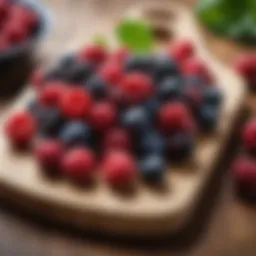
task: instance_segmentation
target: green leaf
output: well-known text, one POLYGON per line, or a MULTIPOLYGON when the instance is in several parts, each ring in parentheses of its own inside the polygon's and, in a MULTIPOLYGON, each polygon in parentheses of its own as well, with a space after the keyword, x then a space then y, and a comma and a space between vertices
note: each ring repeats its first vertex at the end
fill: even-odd
POLYGON ((153 34, 150 28, 144 21, 138 20, 133 20, 129 19, 127 20, 123 20, 118 26, 116 30, 116 34, 119 42, 122 45, 137 53, 146 53, 151 51, 154 45, 154 39, 153 34))

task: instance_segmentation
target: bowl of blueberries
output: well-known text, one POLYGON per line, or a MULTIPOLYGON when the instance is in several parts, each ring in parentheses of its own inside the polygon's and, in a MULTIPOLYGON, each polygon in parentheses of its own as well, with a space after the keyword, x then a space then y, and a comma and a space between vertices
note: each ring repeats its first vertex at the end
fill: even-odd
POLYGON ((26 0, 0 0, 0 81, 1 85, 0 90, 0 95, 4 97, 12 95, 15 92, 22 86, 27 79, 32 69, 34 60, 34 54, 37 44, 47 32, 49 27, 49 20, 47 11, 38 1, 26 0))

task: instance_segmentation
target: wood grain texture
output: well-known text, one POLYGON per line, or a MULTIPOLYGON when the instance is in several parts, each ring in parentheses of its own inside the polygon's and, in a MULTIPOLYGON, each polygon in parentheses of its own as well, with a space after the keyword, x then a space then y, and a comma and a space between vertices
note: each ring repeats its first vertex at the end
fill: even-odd
MULTIPOLYGON (((179 242, 170 238, 164 245, 148 245, 152 243, 141 245, 137 243, 123 243, 117 241, 105 240, 100 237, 63 229, 45 223, 40 220, 31 220, 31 218, 24 217, 23 213, 11 210, 7 207, 2 206, 0 214, 0 255, 107 255, 119 256, 132 255, 190 255, 194 256, 209 255, 232 255, 236 256, 241 255, 255 255, 256 250, 255 239, 256 235, 255 210, 238 201, 233 197, 230 176, 224 178, 226 179, 219 194, 215 189, 212 199, 216 200, 215 207, 211 211, 207 213, 210 221, 208 225, 204 225, 205 229, 198 234, 193 232, 193 242, 179 246, 179 242)), ((69 17, 62 17, 63 10, 72 10, 71 6, 78 6, 84 10, 84 24, 88 22, 87 17, 90 17, 91 13, 97 14, 102 5, 102 1, 87 1, 83 0, 79 1, 66 1, 48 0, 49 4, 53 7, 54 13, 56 13, 57 27, 61 28, 63 23, 63 19, 68 19, 66 28, 70 27, 76 23, 72 16, 71 11, 69 17)), ((104 15, 98 15, 100 20, 104 20, 104 17, 112 14, 112 11, 117 11, 120 15, 126 11, 135 1, 118 0, 105 1, 104 15)), ((51 62, 56 50, 60 52, 65 49, 66 43, 69 44, 69 37, 59 41, 56 33, 45 46, 43 51, 49 54, 44 58, 45 62, 51 62)), ((199 226, 203 219, 199 219, 196 224, 199 226)), ((207 199, 205 203, 207 209, 207 199)))

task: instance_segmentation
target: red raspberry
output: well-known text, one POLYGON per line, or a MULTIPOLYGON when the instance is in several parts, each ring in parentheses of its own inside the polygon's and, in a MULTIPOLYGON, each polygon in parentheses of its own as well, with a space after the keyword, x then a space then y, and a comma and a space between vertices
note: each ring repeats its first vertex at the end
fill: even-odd
POLYGON ((190 76, 194 76, 202 78, 207 84, 210 84, 212 82, 212 78, 210 73, 205 63, 197 59, 193 58, 191 59, 190 59, 185 62, 184 63, 182 68, 185 75, 190 76))
POLYGON ((60 106, 62 111, 65 116, 72 119, 73 118, 83 118, 87 116, 90 110, 92 103, 92 101, 89 95, 83 89, 79 88, 75 88, 65 91, 62 95, 60 101, 60 106))
POLYGON ((112 152, 108 154, 107 155, 103 162, 102 169, 103 175, 106 181, 115 186, 120 186, 124 185, 129 184, 133 181, 136 175, 136 164, 134 160, 130 155, 123 152, 112 152))
POLYGON ((240 158, 236 160, 233 166, 233 171, 234 177, 237 182, 241 184, 246 184, 250 186, 251 184, 255 189, 256 183, 256 164, 255 160, 243 157, 240 157, 240 158))
POLYGON ((128 58, 130 56, 130 52, 129 50, 125 48, 120 48, 122 49, 119 49, 113 53, 111 54, 110 59, 110 60, 115 62, 119 64, 121 64, 125 62, 128 58))
POLYGON ((60 142, 54 140, 50 140, 48 141, 44 141, 37 145, 35 152, 36 159, 40 166, 47 170, 55 170, 53 171, 59 170, 62 159, 64 152, 64 150, 60 142))
POLYGON ((100 75, 111 85, 117 85, 121 80, 123 76, 123 72, 121 66, 119 64, 112 62, 110 62, 103 66, 103 67, 100 72, 100 75))
POLYGON ((152 81, 149 77, 143 74, 139 73, 133 73, 126 75, 122 80, 121 84, 121 88, 124 94, 128 101, 134 103, 138 103, 147 99, 153 95, 154 89, 152 81))
POLYGON ((42 105, 47 106, 56 106, 59 104, 61 97, 64 92, 65 88, 63 84, 63 83, 54 81, 56 82, 50 82, 46 84, 45 85, 41 90, 39 93, 38 98, 39 96, 39 101, 42 105))
POLYGON ((21 24, 22 24, 23 28, 27 30, 28 31, 33 31, 36 27, 39 21, 38 16, 33 12, 26 8, 25 8, 22 6, 14 4, 14 5, 11 6, 10 11, 10 19, 21 24))
POLYGON ((2 25, 6 19, 8 15, 9 5, 8 1, 2 0, 0 2, 0 24, 2 25))
POLYGON ((107 55, 105 50, 103 47, 96 45, 91 45, 93 46, 89 46, 83 49, 82 50, 79 55, 79 60, 84 61, 89 61, 96 64, 100 64, 101 63, 106 59, 107 55))
POLYGON ((187 124, 191 124, 191 119, 188 111, 186 107, 183 103, 176 102, 174 103, 168 103, 162 106, 159 113, 159 119, 161 128, 168 131, 177 130, 183 130, 189 128, 187 124))
POLYGON ((254 80, 256 68, 256 59, 254 55, 250 54, 243 54, 245 55, 241 55, 235 62, 234 65, 237 72, 249 83, 254 82, 253 80, 254 80))
POLYGON ((89 117, 91 123, 94 128, 101 130, 109 128, 115 123, 117 116, 117 112, 115 106, 107 102, 98 102, 100 103, 96 103, 92 106, 89 117))
POLYGON ((3 29, 3 34, 7 41, 12 44, 18 44, 22 43, 26 41, 29 35, 27 30, 23 27, 22 28, 22 24, 18 22, 11 21, 6 24, 6 25, 3 29))
POLYGON ((180 63, 190 58, 194 55, 194 45, 189 41, 182 41, 174 45, 174 46, 171 51, 171 55, 176 61, 180 63))
POLYGON ((45 80, 45 75, 43 71, 44 70, 38 69, 34 71, 31 77, 30 82, 32 86, 36 89, 39 89, 43 84, 45 80))
POLYGON ((106 151, 113 150, 128 150, 128 152, 131 148, 131 139, 128 132, 120 128, 114 128, 111 130, 105 135, 104 140, 104 149, 108 150, 106 151))
POLYGON ((244 146, 249 150, 256 150, 256 121, 250 121, 244 128, 242 138, 244 146))
POLYGON ((7 135, 9 139, 14 145, 23 147, 24 146, 28 146, 34 137, 36 130, 36 123, 32 116, 29 113, 25 112, 20 112, 22 113, 17 113, 8 120, 5 127, 6 131, 6 135, 7 135))
POLYGON ((95 157, 93 153, 90 149, 82 148, 75 148, 77 149, 73 149, 66 153, 64 157, 62 162, 63 172, 69 176, 71 178, 77 181, 86 182, 91 180, 93 176, 96 162, 95 157))

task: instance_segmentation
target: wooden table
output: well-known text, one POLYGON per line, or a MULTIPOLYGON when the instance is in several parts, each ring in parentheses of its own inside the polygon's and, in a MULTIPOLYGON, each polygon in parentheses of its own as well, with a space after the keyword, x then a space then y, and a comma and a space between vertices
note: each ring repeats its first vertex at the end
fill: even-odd
MULTIPOLYGON (((161 241, 142 242, 130 241, 122 241, 115 239, 64 228, 31 216, 1 201, 0 214, 0 256, 17 255, 21 256, 34 255, 52 255, 56 256, 63 255, 118 256, 153 255, 160 256, 164 255, 227 256, 251 256, 256 255, 256 209, 240 201, 234 197, 230 175, 226 170, 229 165, 225 165, 220 171, 224 175, 218 175, 206 199, 202 204, 198 217, 183 236, 176 239, 171 237, 161 241)), ((83 38, 86 43, 90 37, 98 33, 106 35, 113 29, 115 23, 131 5, 139 1, 133 0, 44 0, 52 9, 55 26, 49 39, 42 45, 41 62, 46 65, 51 62, 66 49, 75 47, 83 38)))

